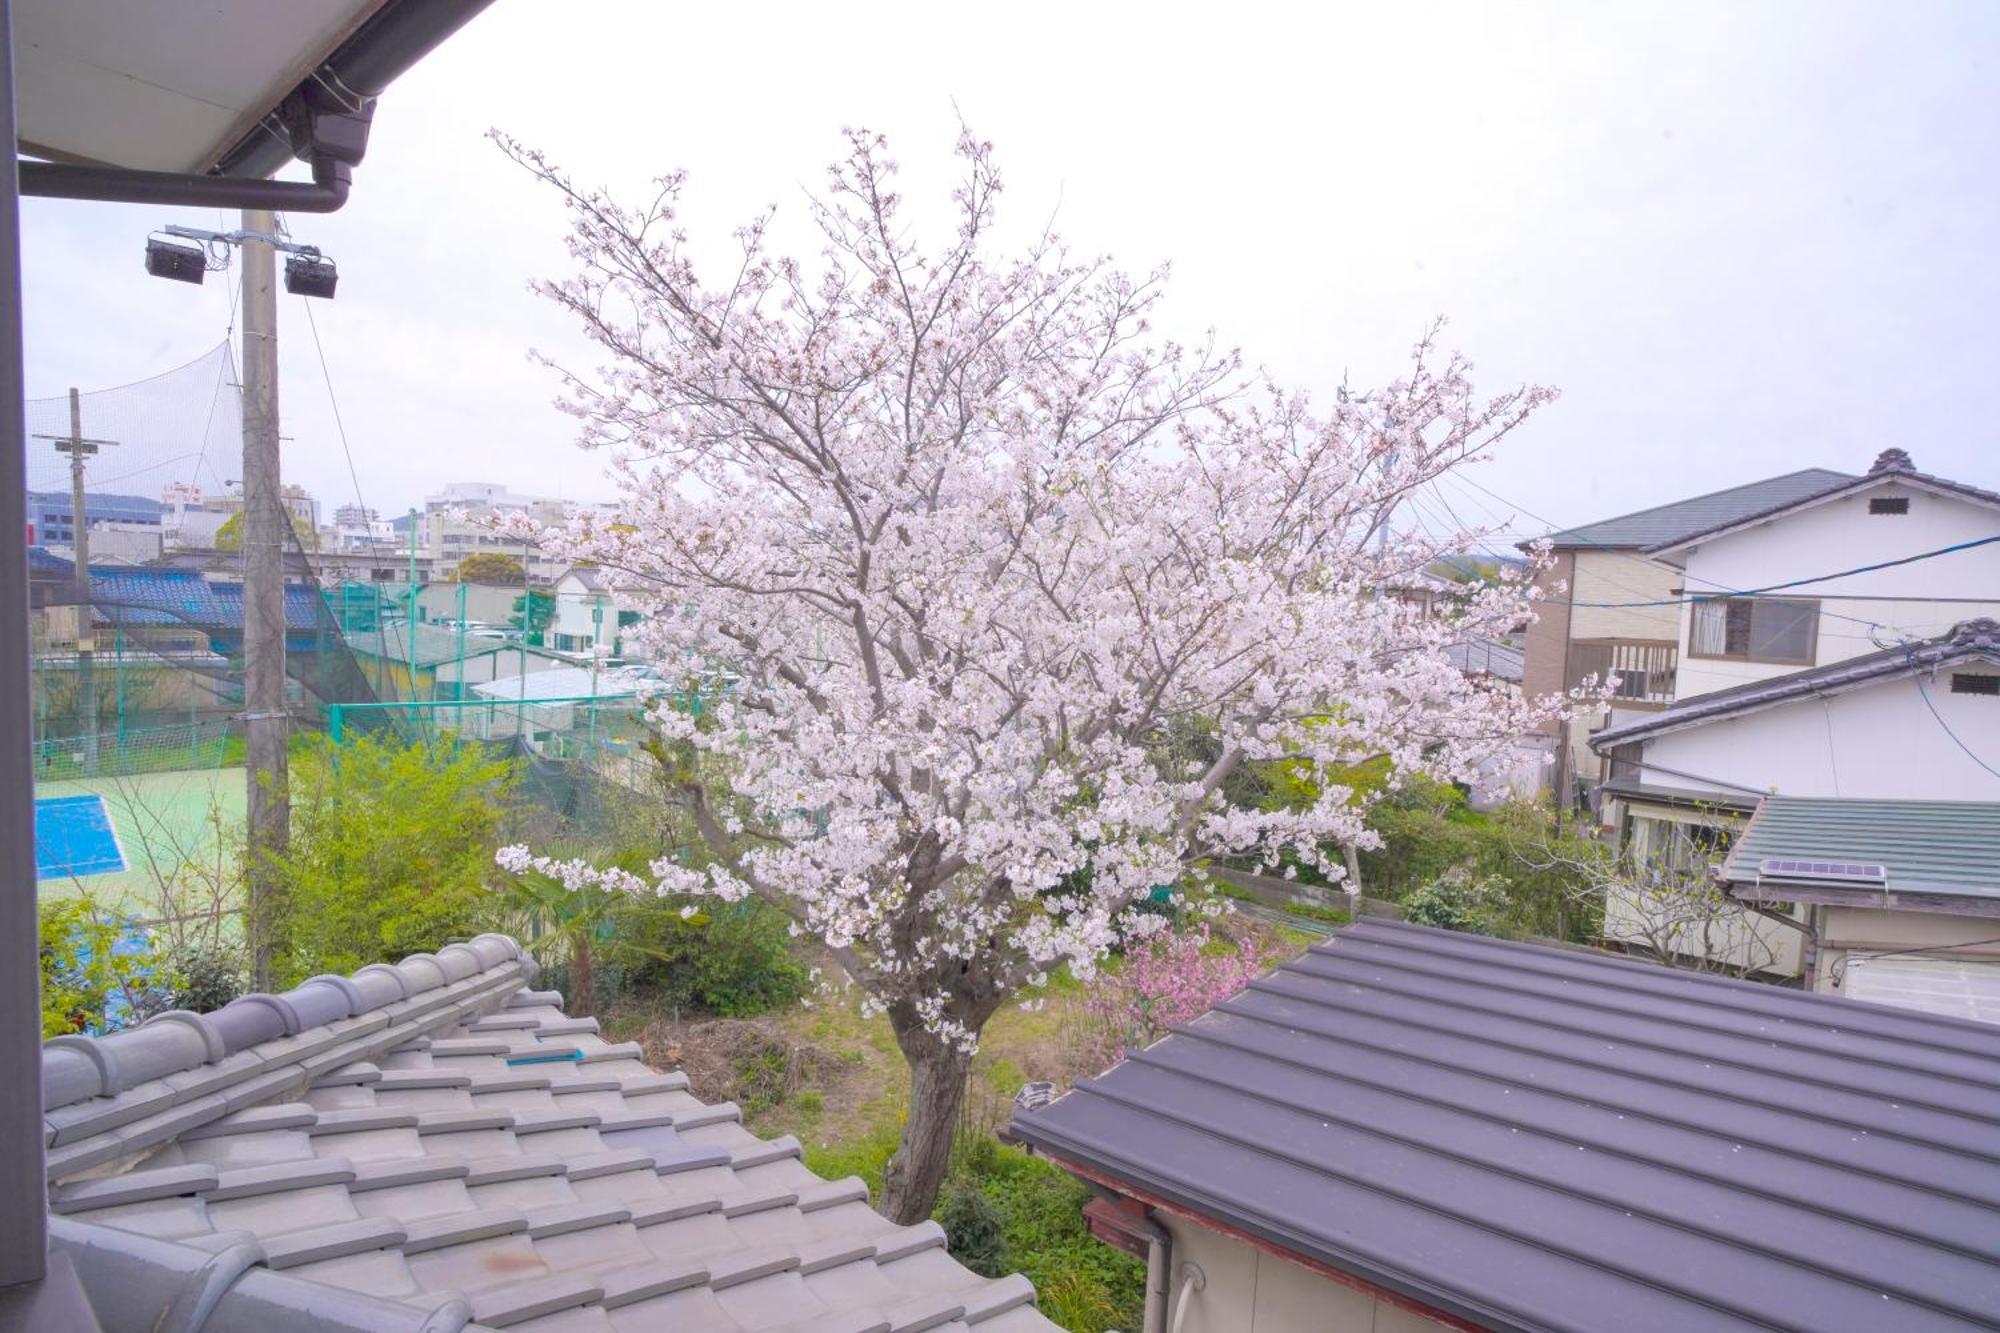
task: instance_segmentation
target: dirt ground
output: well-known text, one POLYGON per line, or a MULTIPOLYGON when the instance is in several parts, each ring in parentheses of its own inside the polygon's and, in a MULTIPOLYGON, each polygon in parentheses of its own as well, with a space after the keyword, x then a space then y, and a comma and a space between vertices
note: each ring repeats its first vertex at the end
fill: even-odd
MULTIPOLYGON (((650 1065, 687 1072, 692 1092, 706 1102, 732 1101, 742 1110, 746 1126, 762 1136, 794 1133, 809 1150, 832 1151, 898 1130, 907 1094, 907 1070, 884 1017, 862 1017, 859 990, 826 988, 794 1008, 744 1019, 668 1017, 635 996, 613 1006, 602 1017, 614 1039, 640 1041, 650 1065)), ((1006 1007, 989 1023, 981 1044, 965 1116, 968 1128, 992 1131, 1005 1122, 1015 1093, 1030 1080, 1048 1080, 1063 1088, 1097 1070, 1086 1030, 1083 987, 1063 973, 1046 988, 1006 1007)), ((1249 931, 1292 954, 1304 948, 1312 938, 1239 916, 1225 922, 1222 933, 1249 931)), ((828 960, 822 960, 822 976, 838 975, 828 960)))

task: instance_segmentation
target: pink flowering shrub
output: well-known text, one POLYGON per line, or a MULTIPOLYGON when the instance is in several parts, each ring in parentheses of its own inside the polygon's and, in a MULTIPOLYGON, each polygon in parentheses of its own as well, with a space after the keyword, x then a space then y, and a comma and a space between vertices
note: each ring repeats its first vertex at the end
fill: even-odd
POLYGON ((1210 951, 1210 928, 1205 924, 1185 933, 1162 932, 1131 947, 1118 974, 1102 973, 1089 989, 1085 1001, 1087 1051, 1105 1068, 1166 1035, 1172 1026, 1188 1022, 1233 995, 1270 969, 1277 960, 1248 933, 1236 941, 1234 949, 1210 951))

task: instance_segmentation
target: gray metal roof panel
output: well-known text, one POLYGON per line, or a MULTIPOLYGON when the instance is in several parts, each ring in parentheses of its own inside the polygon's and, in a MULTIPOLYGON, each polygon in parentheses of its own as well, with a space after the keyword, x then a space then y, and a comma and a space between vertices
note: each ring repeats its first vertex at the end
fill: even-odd
POLYGON ((1767 796, 1722 868, 1723 877, 1732 882, 1756 882, 1760 861, 1769 858, 1865 861, 1885 864, 1889 873, 1887 892, 1908 891, 2000 898, 2000 803, 1917 800, 1878 800, 1767 796))
POLYGON ((2000 1030, 1613 959, 1370 920, 1348 928, 1226 1003, 1046 1108, 1016 1115, 1015 1132, 1054 1156, 1448 1312, 1504 1329, 1807 1327, 1833 1329, 2000 1327, 2000 1268, 1990 1243, 2000 1186, 2000 1030))
POLYGON ((1811 468, 1556 532, 1547 539, 1559 548, 1651 549, 1832 491, 1858 480, 1852 475, 1826 469, 1811 468))

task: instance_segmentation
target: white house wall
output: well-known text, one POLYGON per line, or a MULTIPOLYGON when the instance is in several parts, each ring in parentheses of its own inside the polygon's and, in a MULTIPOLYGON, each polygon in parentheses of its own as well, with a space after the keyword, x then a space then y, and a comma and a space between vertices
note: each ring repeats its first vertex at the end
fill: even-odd
POLYGON ((1155 1215, 1172 1235, 1175 1303, 1167 1322, 1185 1333, 1436 1333, 1443 1325, 1229 1236, 1182 1218, 1155 1215), (1181 1294, 1179 1277, 1187 1263, 1201 1269, 1204 1287, 1181 1294), (1184 1316, 1177 1301, 1187 1302, 1184 1316))
MULTIPOLYGON (((1729 784, 1793 796, 2000 801, 2000 778, 1984 770, 1965 750, 2000 768, 2000 697, 1951 693, 1948 670, 1925 681, 1937 718, 1926 705, 1915 678, 1904 677, 1821 699, 1809 698, 1655 737, 1646 744, 1644 782, 1727 792, 1729 784), (1938 717, 1965 743, 1961 749, 1938 717)), ((1991 674, 1991 665, 1975 665, 1968 669, 1991 674)))
MULTIPOLYGON (((1910 486, 1891 484, 1789 513, 1681 552, 1688 597, 1763 587, 1907 557, 2000 534, 2000 509, 1910 486), (1910 512, 1902 515, 1870 515, 1868 502, 1875 498, 1906 498, 1910 512)), ((1905 638, 1934 638, 1962 620, 2000 616, 2000 542, 1985 546, 1838 579, 1823 579, 1768 595, 1820 600, 1821 609, 1814 665, 1823 665, 1862 655, 1905 638)), ((1695 658, 1687 653, 1692 610, 1679 612, 1680 661, 1678 699, 1801 670, 1802 666, 1695 658)))

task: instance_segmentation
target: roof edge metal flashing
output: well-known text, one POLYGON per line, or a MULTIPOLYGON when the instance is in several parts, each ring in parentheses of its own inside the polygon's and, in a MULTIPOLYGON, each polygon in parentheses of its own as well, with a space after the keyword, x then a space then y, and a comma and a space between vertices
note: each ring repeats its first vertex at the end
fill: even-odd
POLYGON ((182 174, 60 162, 18 161, 21 195, 164 205, 316 213, 336 212, 348 199, 353 169, 364 155, 377 100, 386 87, 490 4, 492 0, 404 0, 380 8, 245 133, 208 174, 182 174), (264 180, 295 157, 311 163, 311 182, 264 180))

